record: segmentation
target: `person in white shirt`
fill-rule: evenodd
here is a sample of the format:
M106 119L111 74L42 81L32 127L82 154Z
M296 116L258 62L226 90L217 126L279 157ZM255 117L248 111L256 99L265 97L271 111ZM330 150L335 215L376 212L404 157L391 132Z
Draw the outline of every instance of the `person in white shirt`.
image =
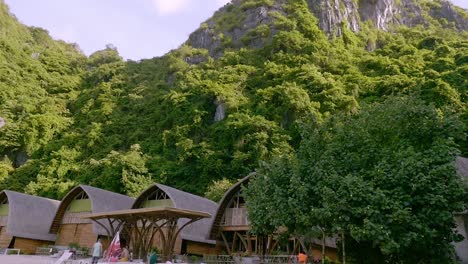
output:
M93 249L92 260L92 264L97 264L102 254L102 246L101 239L97 239L99 240L94 244Z

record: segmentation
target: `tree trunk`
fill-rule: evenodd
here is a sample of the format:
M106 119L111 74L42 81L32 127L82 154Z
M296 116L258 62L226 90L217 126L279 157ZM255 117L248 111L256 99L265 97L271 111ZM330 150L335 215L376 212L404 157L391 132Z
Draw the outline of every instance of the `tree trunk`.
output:
M325 262L325 244L326 236L324 231L322 229L322 264L326 263Z
M346 264L346 260L345 245L345 235L343 230L342 237L342 253L343 259L342 263L345 264Z

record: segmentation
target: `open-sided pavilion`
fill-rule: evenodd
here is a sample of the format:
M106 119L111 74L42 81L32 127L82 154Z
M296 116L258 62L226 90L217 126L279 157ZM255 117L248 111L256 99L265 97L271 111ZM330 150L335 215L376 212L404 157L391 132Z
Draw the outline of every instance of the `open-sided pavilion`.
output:
M180 232L187 226L195 222L205 218L211 218L210 214L203 212L180 209L169 207L161 207L157 208L147 208L123 210L84 215L83 217L91 220L105 229L109 237L114 237L119 230L128 235L129 241L129 245L132 245L133 252L137 258L146 259L156 234L159 234L161 241L161 256L166 260L171 260L173 256L175 242Z

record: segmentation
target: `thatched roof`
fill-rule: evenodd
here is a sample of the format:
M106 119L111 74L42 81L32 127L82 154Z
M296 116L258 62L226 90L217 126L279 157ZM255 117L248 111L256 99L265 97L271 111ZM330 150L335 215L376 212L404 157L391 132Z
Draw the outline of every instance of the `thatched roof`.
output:
M142 204L146 199L146 198L158 189L164 191L171 200L174 208L204 212L212 215L216 212L217 204L211 200L176 189L162 184L154 184L144 191L136 200L132 208L135 209L140 208ZM215 244L217 241L208 239L208 235L211 225L211 218L206 218L189 225L181 231L181 238L185 240L200 242L204 243ZM179 222L179 226L184 224L189 220L185 219L181 219Z
M252 173L240 180L232 186L231 187L224 195L219 204L217 211L212 220L209 236L210 239L216 239L219 233L221 225L221 223L224 213L233 197L239 192L241 191L243 185L249 184L248 183L251 177L255 175L257 173Z
M58 231L63 217L69 205L80 192L83 191L86 193L91 201L92 209L92 213L99 213L119 210L130 209L134 203L135 199L124 195L93 187L85 185L79 185L74 188L64 197L62 201L52 224L50 227L50 232L56 234ZM93 230L96 234L103 235L107 235L105 229L93 222ZM102 222L103 224L108 225L108 222Z
M460 175L468 178L468 158L461 157L457 157L456 162L456 166L457 170Z
M0 201L6 196L8 200L9 208L8 218L6 232L12 236L37 240L51 241L55 241L56 236L49 233L49 228L60 203L59 201L49 199L6 190L1 192L0 193Z

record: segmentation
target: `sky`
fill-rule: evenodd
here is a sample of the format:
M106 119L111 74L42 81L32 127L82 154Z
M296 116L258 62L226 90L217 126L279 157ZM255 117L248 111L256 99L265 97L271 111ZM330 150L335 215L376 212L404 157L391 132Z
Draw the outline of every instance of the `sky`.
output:
M150 58L163 55L172 49L177 48L187 40L190 33L196 30L200 24L212 16L214 12L227 3L230 0L5 0L12 13L23 23L29 26L35 26L45 28L55 38L78 44L85 54L89 55L94 52L105 48L106 44L112 44L116 46L121 56L127 59L138 60L144 58Z
M163 55L172 49L177 48L186 41L190 33L196 30L200 24L212 16L214 12L227 3L230 0L5 0L13 14L25 25L41 27L48 30L54 38L78 44L85 54L89 55L98 50L105 48L106 44L112 44L117 47L120 54L126 59L138 60ZM455 4L468 9L468 0L452 0Z

